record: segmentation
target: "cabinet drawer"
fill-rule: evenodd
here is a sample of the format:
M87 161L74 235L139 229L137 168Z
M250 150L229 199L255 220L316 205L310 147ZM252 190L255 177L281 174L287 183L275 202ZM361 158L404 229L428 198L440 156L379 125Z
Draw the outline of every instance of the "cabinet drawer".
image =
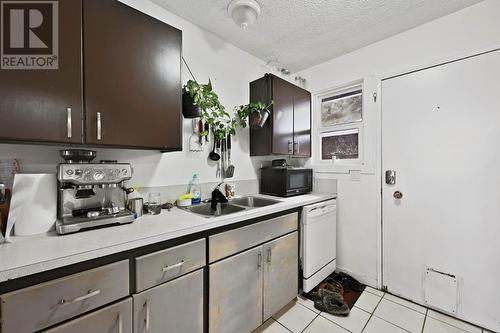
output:
M101 309L55 327L43 332L46 333L84 333L95 332L110 333L114 332L119 333L132 333L132 299L130 298L126 300Z
M210 263L244 250L266 242L298 229L298 212L289 214L233 230L214 235L209 237L209 261Z
M139 292L170 280L184 274L195 270L206 265L206 243L205 239L200 239L192 242L136 258L136 291Z
M122 261L72 275L55 280L9 293L0 296L1 304L1 333L16 333L31 332L40 330L127 296L129 292L129 260Z

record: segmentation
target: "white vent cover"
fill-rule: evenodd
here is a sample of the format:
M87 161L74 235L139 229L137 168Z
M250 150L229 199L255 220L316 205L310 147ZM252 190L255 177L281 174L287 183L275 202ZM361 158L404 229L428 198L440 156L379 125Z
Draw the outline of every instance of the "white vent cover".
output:
M457 314L458 298L458 285L456 276L449 274L436 271L432 269L428 268L425 275L425 284L424 288L425 296L425 303L430 307L438 309L448 313L456 315Z

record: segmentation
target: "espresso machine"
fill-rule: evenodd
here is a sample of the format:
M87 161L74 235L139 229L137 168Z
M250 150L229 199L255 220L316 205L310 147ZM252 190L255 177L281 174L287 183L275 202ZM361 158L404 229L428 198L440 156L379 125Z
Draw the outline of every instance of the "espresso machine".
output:
M70 149L60 151L60 155L65 159L65 163L59 164L57 168L58 214L56 229L59 234L73 233L88 228L100 227L107 225L130 223L134 221L134 214L126 208L127 194L123 186L124 181L131 179L133 170L129 163L118 163L114 161L102 161L98 163L91 163L96 155L95 151L87 150Z

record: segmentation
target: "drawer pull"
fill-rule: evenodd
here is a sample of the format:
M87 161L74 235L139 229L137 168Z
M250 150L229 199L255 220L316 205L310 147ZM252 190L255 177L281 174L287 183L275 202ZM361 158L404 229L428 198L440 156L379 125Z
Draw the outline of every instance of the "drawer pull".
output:
M118 333L123 333L123 323L121 311L118 315Z
M173 269L179 268L183 266L185 262L183 259L182 261L176 264L172 265L168 265L161 270L164 272L165 272L169 271Z
M273 249L269 248L267 250L267 263L269 263L270 264L272 260L272 250Z
M145 330L148 331L150 327L150 308L149 303L147 300L144 305L144 306L146 309L146 315L144 321L145 326Z
M87 294L77 297L73 299L68 300L64 299L61 299L56 306L56 307L73 304L83 301L96 296L100 294L102 292L98 289L93 291L91 290L89 290Z

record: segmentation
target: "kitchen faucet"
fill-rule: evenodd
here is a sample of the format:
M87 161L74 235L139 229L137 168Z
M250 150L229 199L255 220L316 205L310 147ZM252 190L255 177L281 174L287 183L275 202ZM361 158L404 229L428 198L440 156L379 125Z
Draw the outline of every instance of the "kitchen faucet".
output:
M212 192L211 197L211 209L213 210L217 210L217 207L218 203L226 203L229 201L228 200L220 190L220 186L225 182L222 182L218 184Z

